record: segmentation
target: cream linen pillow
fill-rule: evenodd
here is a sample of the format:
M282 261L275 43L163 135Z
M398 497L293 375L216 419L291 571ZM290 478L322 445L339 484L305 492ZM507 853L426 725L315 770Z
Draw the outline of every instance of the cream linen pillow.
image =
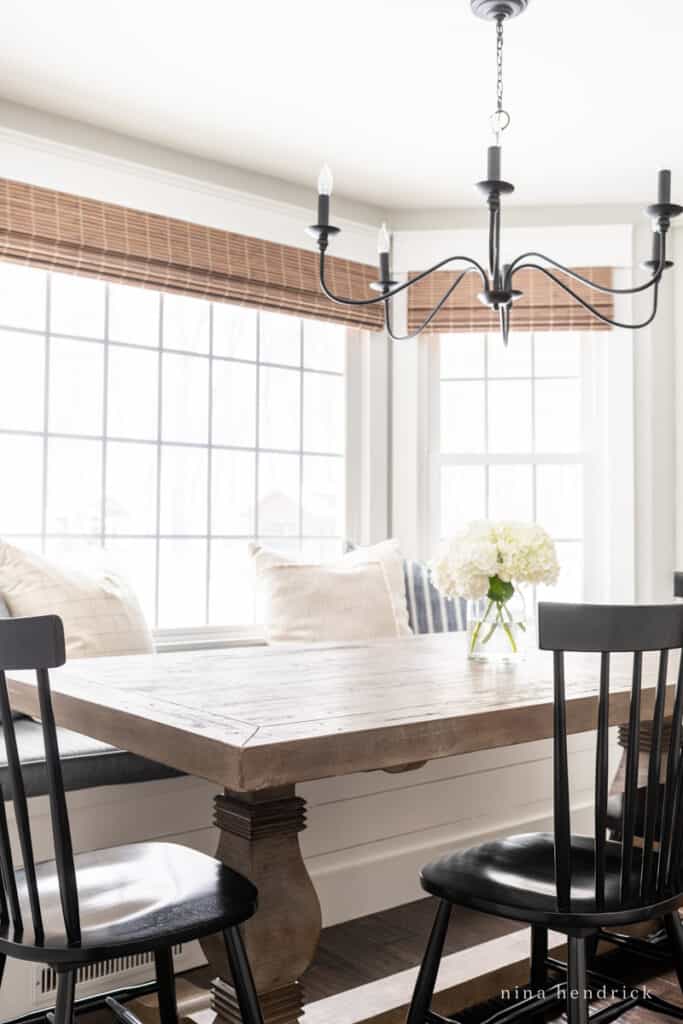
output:
M391 538L370 546L357 547L343 555L341 559L341 564L358 565L379 560L384 567L390 587L394 612L400 635L412 635L409 619L404 571L404 560L398 539Z
M154 650L151 636L135 594L120 576L103 568L91 573L51 563L39 555L21 550L9 544L0 542L0 591L13 617L53 614L59 615L63 621L68 659L123 654L149 653Z
M269 643L371 640L383 637L394 637L410 633L404 595L402 599L405 623L403 627L398 616L390 576L389 548L382 552L386 557L372 559L354 552L332 563L309 564L250 543L249 549L254 561L256 573L266 600L266 632Z

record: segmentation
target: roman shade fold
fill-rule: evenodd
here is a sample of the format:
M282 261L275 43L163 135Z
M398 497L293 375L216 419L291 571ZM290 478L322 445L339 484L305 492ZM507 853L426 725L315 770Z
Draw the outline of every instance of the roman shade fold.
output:
M522 270L514 277L514 287L524 293L512 306L511 331L611 330L609 326L596 319L551 280L537 270ZM433 322L426 329L426 333L461 332L478 332L498 329L498 316L478 300L477 295L482 286L479 275L472 273L464 278ZM428 315L458 274L442 270L435 273L408 289L408 324L410 330L416 330ZM560 271L553 271L559 279L571 285L576 292L605 315L611 317L615 314L613 296L597 291L570 279ZM577 268L577 272L601 285L612 287L612 268L598 267L594 268Z
M370 330L382 330L383 319L380 307L341 307L330 302L319 290L317 253L252 237L6 179L0 179L0 258L123 283L343 323ZM378 275L375 267L330 256L326 268L331 289L356 299L372 296L368 286Z

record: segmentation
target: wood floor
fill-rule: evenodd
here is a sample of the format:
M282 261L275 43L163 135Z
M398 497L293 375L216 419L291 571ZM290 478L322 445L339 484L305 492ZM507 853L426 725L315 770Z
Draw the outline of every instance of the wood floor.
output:
M324 929L315 960L304 977L305 1001L312 1002L404 970L417 965L421 961L435 912L436 900L421 899L408 904ZM517 923L459 908L454 914L444 950L446 955L512 932L521 927Z
M621 981L625 991L617 991L616 998L623 998L635 987L639 987L665 999L683 1010L683 995L674 970L645 961L642 957L635 957L621 951L600 955L600 970L616 981ZM457 1017L458 1024L483 1024L495 1013L511 1005L511 1001L497 1000L470 1008L463 1012L454 1006L448 1014ZM639 1007L622 1014L617 1020L626 1024L654 1024L658 1021L665 1022L673 1018ZM566 1024L566 1013L556 1011L545 1014L544 1024ZM590 1005L590 1016L613 1003L611 998L595 998Z
M305 1002L314 1002L417 965L421 959L432 923L435 910L435 900L421 899L398 907L323 929L315 960L304 976ZM512 932L520 927L517 923L493 917L462 908L454 916L445 947L445 955ZM206 967L188 973L184 976L195 985L209 988L211 980L210 968Z
M417 965L422 956L434 913L434 902L427 898L390 910L324 929L316 958L305 976L306 1002L314 1002ZM601 969L612 977L622 979L630 985L647 985L650 991L683 1007L683 997L674 971L619 952L601 958ZM513 932L521 927L515 923L461 908L454 915L444 953L449 954ZM448 1010L462 1024L480 1024L505 1005L499 1000L463 1011L455 1005ZM657 1016L648 1011L636 1008L619 1018L627 1024L645 1024L656 1020ZM204 967L183 976L196 987L209 989L212 977L210 968ZM78 1018L88 1024L111 1024L112 1018L108 1011L98 1011ZM549 1016L545 1024L560 1024L563 1015ZM596 1000L591 1007L592 1012L608 1004Z

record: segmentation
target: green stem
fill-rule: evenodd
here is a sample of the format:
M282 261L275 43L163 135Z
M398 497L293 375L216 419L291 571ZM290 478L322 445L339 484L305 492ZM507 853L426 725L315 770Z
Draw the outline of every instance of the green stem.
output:
M515 641L513 632L510 627L508 623L502 622L503 628L507 635L513 652L516 654L518 650L517 645Z
M496 615L481 643L482 647L488 643L499 624L506 634L513 653L518 653L518 648L514 634L515 625L525 628L523 623L516 624L513 616L506 602L496 602L490 600L483 616L477 623L472 633L470 649L470 654L475 650L483 624L488 621L491 610L494 604L496 605ZM508 622L504 620L503 615L507 616Z
M526 625L521 618L515 623L514 617L510 611L507 602L504 607L509 620L511 625L516 625L516 627L526 633Z
M497 619L491 625L486 635L482 641L482 646L486 645L490 640L494 633L497 625Z
M485 614L477 623L473 631L471 640L470 653L474 651L482 625L487 619L493 605L493 601L489 601Z

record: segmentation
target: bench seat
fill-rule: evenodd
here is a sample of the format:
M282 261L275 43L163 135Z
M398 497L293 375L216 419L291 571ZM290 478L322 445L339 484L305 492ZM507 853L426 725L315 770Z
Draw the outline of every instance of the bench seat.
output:
M57 731L65 790L70 791L103 786L128 784L174 777L183 774L176 770L114 747L106 743L59 727ZM23 773L27 796L34 797L48 794L42 728L38 722L22 717L14 722L19 754L23 764ZM11 790L4 739L0 735L0 779L5 799L10 799Z

